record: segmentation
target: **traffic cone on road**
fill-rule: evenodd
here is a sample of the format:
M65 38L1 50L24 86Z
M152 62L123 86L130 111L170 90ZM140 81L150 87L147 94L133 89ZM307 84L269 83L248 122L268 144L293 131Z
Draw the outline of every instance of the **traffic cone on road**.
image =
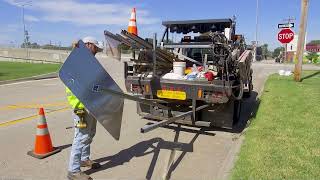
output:
M27 154L33 157L40 159L42 159L61 151L61 149L53 147L47 124L43 108L40 108L39 113L40 118L37 124L36 138L35 143L34 150L28 152Z
M138 31L136 21L136 10L137 9L133 8L131 13L131 17L129 21L128 30L128 32L134 34L134 35L138 35Z

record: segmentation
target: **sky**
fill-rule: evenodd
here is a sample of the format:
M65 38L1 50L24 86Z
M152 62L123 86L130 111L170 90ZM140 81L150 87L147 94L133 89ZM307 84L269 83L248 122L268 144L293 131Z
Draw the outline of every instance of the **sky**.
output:
M215 19L216 18L231 18L234 14L237 19L236 33L245 35L247 44L249 44L255 39L256 21L256 5L257 0L200 0L196 1L184 0L147 0L143 1L125 0L50 0L9 0L0 0L0 45L17 45L23 42L22 4L29 2L25 7L25 20L26 28L30 35L30 41L40 44L48 44L50 43L58 45L69 46L73 41L89 35L97 38L103 41L103 31L108 30L114 33L120 33L121 29L127 29L128 22L130 17L131 10L134 6L137 11L137 23L139 34L142 38L152 37L153 33L157 33L158 37L162 36L164 29L160 22L167 20ZM290 17L294 18L295 27L294 30L297 34L300 18L301 0L259 0L258 19L258 38L259 44L268 43L271 50L281 45L277 40L277 34L279 30L276 24L285 22L284 20ZM307 41L315 39L320 39L320 0L310 0L307 29Z

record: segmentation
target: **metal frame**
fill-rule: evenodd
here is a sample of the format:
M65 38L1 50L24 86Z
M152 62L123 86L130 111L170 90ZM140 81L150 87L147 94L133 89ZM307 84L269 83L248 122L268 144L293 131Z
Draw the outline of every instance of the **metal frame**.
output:
M192 98L192 110L189 111L171 118L167 119L151 125L147 125L142 128L141 129L141 133L145 133L155 129L159 127L162 127L169 124L181 119L187 116L191 115L192 117L192 121L193 125L195 125L196 119L196 112L211 106L210 104L203 105L198 107L196 107L196 98ZM170 108L161 104L157 103L156 100L149 100L119 92L109 89L105 88L101 88L97 86L93 87L93 91L98 93L99 92L103 92L111 95L120 97L121 98L125 98L131 100L148 105L160 107L159 108L165 109L170 111Z
M193 115L194 117L196 112L201 110L210 106L210 105L206 104L208 105L204 105L197 108L196 109L194 104L192 107L193 107L191 111L186 112L180 115L170 118L169 119L158 122L151 125L147 125L142 128L141 129L141 133L145 133L155 129L159 127L162 127L169 124L174 122L186 116Z

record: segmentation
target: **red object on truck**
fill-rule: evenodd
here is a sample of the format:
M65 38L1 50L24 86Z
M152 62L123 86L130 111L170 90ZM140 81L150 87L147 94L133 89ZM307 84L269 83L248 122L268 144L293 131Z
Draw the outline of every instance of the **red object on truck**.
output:
M212 81L213 79L213 73L209 71L210 72L207 72L204 74L206 79L209 81Z

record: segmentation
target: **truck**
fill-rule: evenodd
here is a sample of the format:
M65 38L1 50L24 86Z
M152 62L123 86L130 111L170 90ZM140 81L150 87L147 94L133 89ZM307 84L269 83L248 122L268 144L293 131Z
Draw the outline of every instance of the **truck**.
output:
M110 38L130 47L133 52L132 58L128 61L124 62L124 71L125 85L127 92L140 99L146 101L154 102L155 105L141 101L137 101L137 113L142 117L146 119L158 122L153 128L173 123L177 123L191 126L202 127L218 127L232 129L239 120L241 115L241 109L243 98L248 98L253 90L252 73L251 62L252 64L252 55L251 50L246 49L245 39L243 35L236 33L236 22L234 18L228 18L224 19L205 19L197 20L165 21L161 23L164 27L164 32L159 42L155 34L153 39L144 39L138 36L122 30L121 34L113 34L105 30L106 39ZM165 78L167 74L172 76L175 62L185 62L185 69L183 68L184 73L182 78ZM147 130L146 128L140 131Z

